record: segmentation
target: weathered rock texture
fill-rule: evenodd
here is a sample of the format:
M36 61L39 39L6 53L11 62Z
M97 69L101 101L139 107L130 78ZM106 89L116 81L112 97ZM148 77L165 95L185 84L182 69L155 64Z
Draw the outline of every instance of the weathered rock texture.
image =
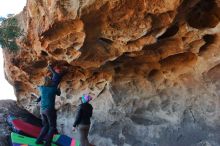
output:
M48 61L61 65L66 72L61 84L62 96L57 98L58 120L58 126L64 125L62 130L65 134L72 135L70 128L73 122L78 98L82 93L89 92L94 93L96 97L92 102L94 109L93 123L90 134L90 141L99 146L193 146L220 146L220 99L220 74L220 2L216 0L28 0L27 5L19 16L20 23L26 35L17 41L22 50L16 54L5 53L5 71L7 79L15 88L18 102L31 111L37 113L36 107L29 105L33 100L30 96L30 92L37 92L35 86L42 83L47 70Z
M0 146L10 146L10 134L12 130L12 127L9 126L9 123L7 123L7 117L10 115L12 115L16 117L25 121L28 121L32 123L32 124L39 125L41 124L41 121L34 116L32 114L25 110L20 107L19 106L16 102L17 101L9 100L0 100Z

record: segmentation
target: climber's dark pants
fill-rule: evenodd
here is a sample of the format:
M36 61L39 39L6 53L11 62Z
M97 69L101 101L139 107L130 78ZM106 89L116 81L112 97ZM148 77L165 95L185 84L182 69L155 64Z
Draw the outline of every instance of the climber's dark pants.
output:
M79 127L79 131L80 141L80 146L89 146L88 135L90 127L90 125L81 125L80 123Z
M37 139L37 141L41 141L45 138L46 141L46 146L50 146L50 145L52 141L52 139L56 129L56 111L54 110L44 110L46 111L41 111L41 116L43 127L41 130L40 134ZM46 139L45 137L47 135Z

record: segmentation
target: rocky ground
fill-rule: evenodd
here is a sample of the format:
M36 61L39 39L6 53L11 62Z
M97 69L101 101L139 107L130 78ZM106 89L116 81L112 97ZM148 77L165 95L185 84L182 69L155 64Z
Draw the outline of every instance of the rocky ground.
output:
M39 120L26 110L18 106L18 105L15 101L11 100L0 100L0 146L9 146L9 138L11 131L11 129L9 125L7 124L6 119L8 114L14 115L14 116L24 120L27 121L31 121L35 124L39 125L41 124Z

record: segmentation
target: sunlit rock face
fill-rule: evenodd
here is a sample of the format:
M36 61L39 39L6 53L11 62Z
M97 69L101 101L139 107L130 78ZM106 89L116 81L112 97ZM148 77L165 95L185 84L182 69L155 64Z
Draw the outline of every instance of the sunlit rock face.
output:
M23 106L34 113L39 115L39 108L31 104L33 100L30 95L31 91L37 94L36 86L42 83L47 71L48 61L61 66L66 73L61 83L62 96L57 97L58 121L59 128L63 133L72 136L71 127L74 119L78 98L83 93L91 92L95 94L95 99L91 102L94 108L94 112L90 134L90 141L99 146L195 146L220 146L219 132L220 128L220 99L220 23L220 4L218 0L110 0L28 0L27 5L24 10L19 16L20 23L26 34L17 42L22 49L16 54L5 53L5 73L9 82L14 86L18 101Z

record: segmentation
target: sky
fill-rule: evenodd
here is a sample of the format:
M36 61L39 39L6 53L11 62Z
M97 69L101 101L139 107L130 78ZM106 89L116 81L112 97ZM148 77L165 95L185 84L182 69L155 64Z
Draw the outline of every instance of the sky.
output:
M26 0L0 0L0 16L5 17L8 15L6 14L17 14L21 12L26 4ZM16 98L14 94L14 92L13 88L6 80L4 75L3 64L4 63L3 58L2 50L0 47L0 80L1 82L0 87L0 91L1 95L0 96L0 100L5 99L11 99L15 100Z

